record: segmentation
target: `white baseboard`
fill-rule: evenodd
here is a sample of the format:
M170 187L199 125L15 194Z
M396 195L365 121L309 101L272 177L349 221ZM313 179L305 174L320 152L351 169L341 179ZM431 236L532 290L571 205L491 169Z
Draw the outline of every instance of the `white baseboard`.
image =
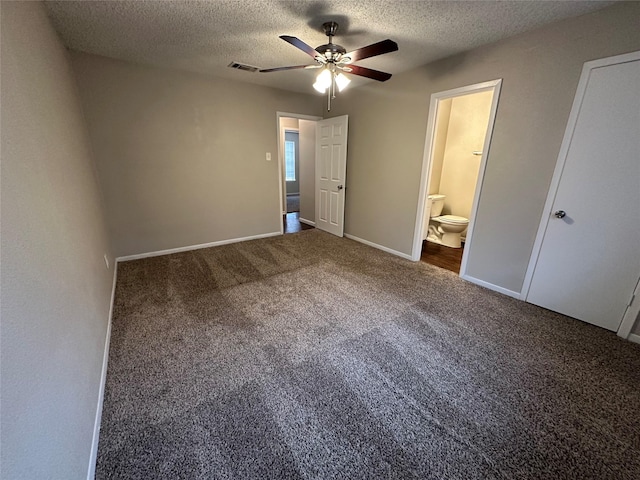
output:
M636 334L629 334L629 336L627 338L629 341L640 344L640 335Z
M516 292L490 283L467 275L461 275L461 278L472 283L479 285L486 288L500 293L514 298L519 299L521 295L520 292Z
M400 257L408 260L412 260L412 256L383 246L360 238L352 235L344 233L344 236L350 239L369 246L386 252Z
M315 225L316 225L314 221L311 221L303 218L299 218L299 222L302 223L315 227Z
M282 235L282 232L272 232L270 233L238 238L229 239L202 244L175 248L139 254L117 257L115 262L121 262L146 258L177 253L218 246L252 240Z
M90 456L87 478L89 480L94 480L97 458L101 421L106 383L109 352L113 310L114 306L115 291L117 279L117 262L114 262L114 270L111 295L106 334L103 356L103 360L98 397Z

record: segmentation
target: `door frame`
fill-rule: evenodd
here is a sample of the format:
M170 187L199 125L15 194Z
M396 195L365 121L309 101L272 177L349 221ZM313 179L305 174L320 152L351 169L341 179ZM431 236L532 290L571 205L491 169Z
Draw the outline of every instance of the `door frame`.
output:
M621 323L617 332L617 335L623 338L630 340L633 338L631 332L636 321L640 316L640 278L633 292L634 297L630 305L628 305ZM637 342L639 340L633 340Z
M413 245L411 259L419 262L422 249L422 237L424 226L424 215L428 189L431 180L431 176L436 126L440 102L460 96L487 91L493 91L493 95L480 164L465 243L459 276L473 282L474 278L467 278L466 271L470 249L467 245L471 244L479 200L482 188L497 110L501 88L502 79L489 81L440 92L432 94L430 103L422 167Z
M555 200L566 161L583 100L585 95L591 71L598 68L640 60L640 51L589 61L584 63L569 117L545 204L541 216L537 233L521 291L520 300L527 300L536 266L538 261L548 224L551 218L549 214ZM617 331L617 335L627 339L635 321L640 302L636 301L634 307L628 306L625 314ZM636 315L632 315L635 309Z
M283 185L284 179L284 142L283 137L281 134L281 118L294 118L301 120L317 121L323 119L323 117L296 113L283 112L277 111L276 114L276 124L278 168L277 171L279 197L278 206L278 220L280 227L280 235L284 234L284 228L282 218L282 216L286 214L286 192L285 185Z

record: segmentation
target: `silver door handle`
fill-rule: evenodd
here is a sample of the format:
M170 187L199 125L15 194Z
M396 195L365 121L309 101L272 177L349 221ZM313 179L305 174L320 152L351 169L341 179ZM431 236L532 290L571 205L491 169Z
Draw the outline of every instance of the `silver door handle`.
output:
M566 212L562 210L557 210L559 211L554 212L554 216L557 218L561 219L565 217L566 216Z
M338 185L337 188L339 191L343 189L344 188L343 185Z

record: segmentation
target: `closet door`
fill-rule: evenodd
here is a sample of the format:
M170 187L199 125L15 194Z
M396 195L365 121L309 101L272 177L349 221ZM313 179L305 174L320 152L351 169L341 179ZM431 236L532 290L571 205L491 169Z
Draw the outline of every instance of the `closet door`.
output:
M603 61L590 62L585 65L554 177L557 190L552 186L541 228L542 239L526 300L530 302L610 330L618 330L640 275L640 94L640 55L636 53L613 58L620 60L608 65Z

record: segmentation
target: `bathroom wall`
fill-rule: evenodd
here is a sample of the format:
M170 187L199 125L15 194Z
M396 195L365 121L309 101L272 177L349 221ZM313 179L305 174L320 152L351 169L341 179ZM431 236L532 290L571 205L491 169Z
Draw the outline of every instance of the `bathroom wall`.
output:
M441 174L439 185L439 193L446 195L443 213L470 218L481 158L479 155L473 155L472 151L482 151L489 118L493 92L487 91L453 98L452 102Z
M445 150L447 143L447 139L452 103L453 99L447 99L439 102L435 128L432 160L431 173L428 186L428 194L435 194L439 193Z

